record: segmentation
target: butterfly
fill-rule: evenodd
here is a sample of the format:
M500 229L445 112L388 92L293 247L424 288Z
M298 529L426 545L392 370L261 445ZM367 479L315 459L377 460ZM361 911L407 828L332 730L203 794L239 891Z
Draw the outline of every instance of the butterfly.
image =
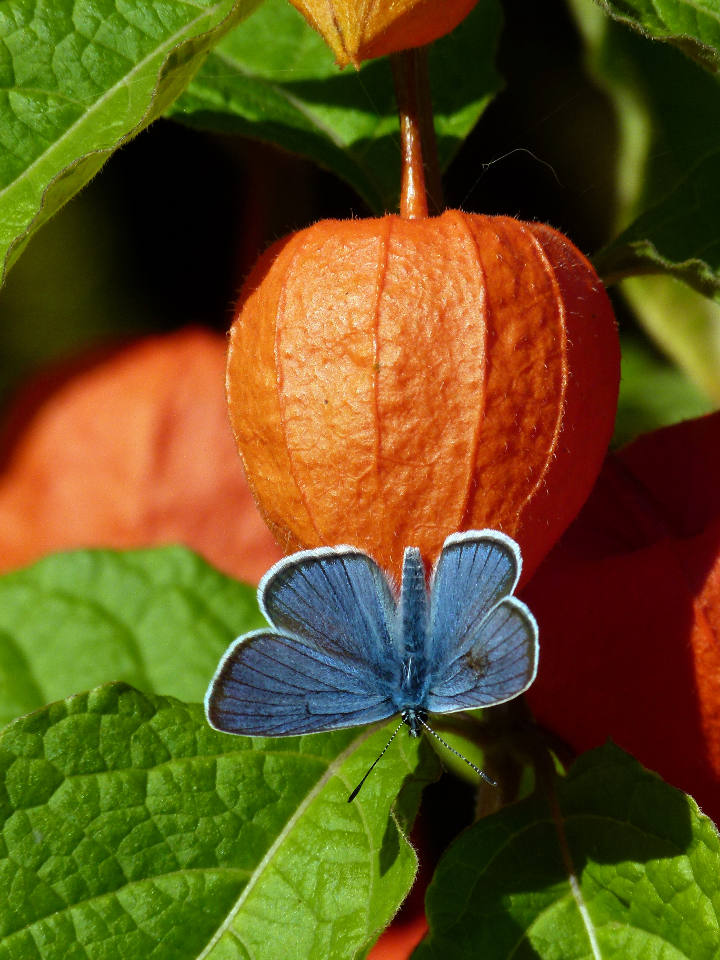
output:
M420 550L409 546L404 553L400 590L396 590L377 563L368 554L351 546L327 547L298 552L279 561L263 576L258 589L259 607L271 626L239 637L227 650L211 682L205 700L207 720L216 729L233 734L272 737L322 732L377 722L399 714L411 736L418 737L425 728L452 750L427 723L428 714L441 714L502 704L524 692L535 679L538 659L538 627L527 606L512 595L522 570L519 544L499 531L485 529L453 534L446 539L428 585Z

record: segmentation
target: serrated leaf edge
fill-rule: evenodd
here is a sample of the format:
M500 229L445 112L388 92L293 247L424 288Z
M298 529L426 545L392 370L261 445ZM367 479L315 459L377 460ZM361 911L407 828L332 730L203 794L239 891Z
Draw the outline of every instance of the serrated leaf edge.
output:
M651 240L643 239L610 245L597 253L592 259L594 265L604 284L609 286L628 278L655 275L666 275L678 279L710 299L717 299L720 292L720 280L707 262L697 257L690 257L682 261L673 261L662 255Z
M642 36L646 39L675 45L684 53L711 72L716 73L720 68L720 55L716 48L689 34L681 33L674 33L668 28L666 33L657 32L645 26L633 17L614 11L608 0L595 0L611 19L628 27ZM710 10L702 11L710 17Z

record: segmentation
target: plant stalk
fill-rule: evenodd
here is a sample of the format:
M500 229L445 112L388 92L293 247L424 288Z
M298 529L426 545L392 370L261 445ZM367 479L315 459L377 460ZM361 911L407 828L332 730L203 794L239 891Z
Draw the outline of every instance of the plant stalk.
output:
M401 135L402 169L400 203L400 216L409 219L421 219L440 212L442 205L442 191L431 101L427 55L427 47L402 51L391 56Z

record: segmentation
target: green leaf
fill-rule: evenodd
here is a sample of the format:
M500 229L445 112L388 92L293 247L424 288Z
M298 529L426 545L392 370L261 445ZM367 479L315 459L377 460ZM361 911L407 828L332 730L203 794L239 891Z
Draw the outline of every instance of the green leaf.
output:
M396 208L399 191L400 161L398 126L390 66L387 59L369 61L358 71L339 71L325 42L285 0L269 0L243 25L222 39L184 95L172 106L171 115L193 126L224 132L236 132L274 144L309 157L348 181L377 213ZM441 166L447 165L501 84L492 62L502 20L498 0L483 0L456 30L433 45L430 51L431 85Z
M346 797L386 740L386 728L271 740L233 737L210 730L200 707L141 693L115 683L50 706L7 727L0 737L1 815L0 872L4 906L0 913L0 960L66 960L76 958L179 960L198 958L273 960L333 960L361 955L390 920L411 885L416 869L416 855L404 835L416 811L424 772L416 772L420 745L408 737L399 737L351 805Z
M717 219L720 214L720 150L701 160L661 200L645 209L611 244L597 255L594 263L609 283L635 274L664 273L684 281L705 295L720 300L720 227Z
M558 781L556 802L537 795L478 822L454 843L441 861L427 895L430 934L413 955L413 960L481 957L486 960L531 958L573 960L584 958L667 960L714 960L720 953L720 840L712 822L700 813L695 803L611 744L579 758L565 781Z
M620 389L613 441L613 447L621 446L643 433L709 413L714 407L713 401L694 384L682 370L667 361L643 339L624 335L622 339L622 363Z
M0 6L0 282L35 230L86 184L116 148L158 117L183 90L214 43L257 5L258 0L5 0Z
M49 556L29 568L0 578L0 724L54 700L111 680L124 680L148 692L163 692L196 702L202 699L222 653L235 636L266 624L257 607L254 589L220 574L199 557L182 547L129 551L80 551Z
M716 406L720 405L720 304L702 296L684 284L668 276L630 277L621 284L622 293L631 305L635 315L657 343L697 385L708 400Z
M708 69L715 71L720 67L720 5L717 0L598 0L601 6L614 18L632 27L648 37L671 42Z
M720 113L720 77L705 72L670 45L651 43L601 16L588 0L571 0L571 5L586 41L590 71L615 102L620 138L616 179L622 207L618 233L592 260L607 284L632 275L666 272L710 297L720 297L720 191L717 186L720 164L717 130Z

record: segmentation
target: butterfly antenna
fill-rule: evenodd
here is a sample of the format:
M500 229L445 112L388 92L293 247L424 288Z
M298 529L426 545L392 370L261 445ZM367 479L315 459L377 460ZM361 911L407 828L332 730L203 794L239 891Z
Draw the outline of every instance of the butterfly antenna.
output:
M370 767L359 783L349 796L348 799L348 804L356 797L367 778L375 766L380 760L386 752L395 737L404 724L402 719L398 726L379 755Z
M420 717L416 717L426 730L434 737L448 750L456 756L464 761L484 780L489 784L493 786L498 786L497 782L486 774L486 773L448 743Z

